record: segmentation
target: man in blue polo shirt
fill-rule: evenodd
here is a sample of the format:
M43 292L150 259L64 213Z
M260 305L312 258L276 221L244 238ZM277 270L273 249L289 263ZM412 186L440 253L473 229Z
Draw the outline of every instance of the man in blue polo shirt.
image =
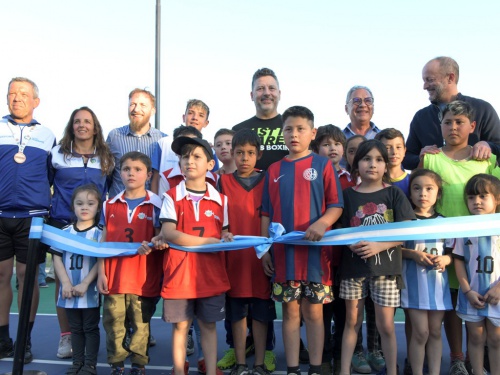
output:
M124 154L131 151L139 151L151 158L157 141L166 135L160 131L152 127L150 123L150 118L155 112L155 98L153 94L147 90L136 88L129 93L129 107L128 112L130 123L122 127L114 129L108 135L107 142L115 159L115 168L113 172L111 186L109 192L109 198L113 197L125 189L120 177L119 160ZM151 189L149 180L147 184L147 189Z
M28 240L32 217L47 215L50 205L50 188L51 182L49 177L48 162L50 151L55 145L55 137L51 130L37 122L33 117L34 109L39 105L38 88L34 82L26 78L16 77L9 82L7 99L10 114L0 119L0 190L0 259L0 359L13 354L13 344L9 332L9 313L13 298L11 283L15 258L16 275L19 283L18 294L18 304L22 299L28 249ZM25 364L30 362L34 359L31 350L31 334L39 301L38 276L34 276L34 289L28 329L28 338L25 355ZM45 251L40 250L37 256L38 263L45 262Z

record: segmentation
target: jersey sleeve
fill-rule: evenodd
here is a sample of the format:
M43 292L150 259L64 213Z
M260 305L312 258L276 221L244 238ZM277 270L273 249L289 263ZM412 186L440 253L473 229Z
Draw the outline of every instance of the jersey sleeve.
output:
M221 195L223 198L223 221L222 230L227 230L229 229L228 212L228 200L227 196L223 195Z
M167 222L171 222L177 224L177 214L175 208L175 203L172 196L168 193L163 196L164 197L161 210L159 217L159 219L160 223Z
M323 176L324 180L325 192L325 200L326 208L335 207L343 208L344 204L343 200L343 196L340 182L337 173L334 169L332 163L328 162L324 170Z
M394 204L393 208L394 212L394 221L397 222L412 220L416 219L413 209L408 199L401 189L394 186L392 188L394 195Z
M163 173L160 173L159 186L158 192L161 199L163 200L166 192L169 190L170 190L170 185L167 179Z
M462 260L464 260L464 243L465 239L463 238L458 238L457 240L456 238L455 246L452 253L452 257L455 258Z

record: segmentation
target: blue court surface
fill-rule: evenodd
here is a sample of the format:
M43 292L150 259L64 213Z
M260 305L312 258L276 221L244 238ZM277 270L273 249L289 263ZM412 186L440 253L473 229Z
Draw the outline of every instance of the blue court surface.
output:
M59 329L56 316L52 314L42 314L37 316L32 336L32 350L34 357L34 362L24 366L24 370L36 370L43 371L50 375L63 375L72 362L68 359L64 360L58 359L56 355L59 337ZM157 341L157 345L149 349L151 361L147 368L147 375L171 374L171 325L164 322L156 316L152 321L152 332ZM275 322L277 368L274 374L286 374L286 365L282 340L282 324L279 320ZM401 375L406 354L404 335L404 324L396 322L396 328L398 344L398 362ZM101 325L101 346L98 361L98 374L109 374L110 370L106 362L105 335ZM219 322L217 326L218 338L218 358L222 357L224 351L227 347L225 343L225 333L223 323ZM447 346L444 341L444 348L441 374L447 374L449 366L449 356ZM12 371L12 359L0 359L0 375ZM197 357L196 353L189 357L190 363L190 374L197 374ZM11 335L17 325L18 317L17 313L11 313ZM302 372L307 374L307 365L301 365ZM251 366L253 362L253 357L249 357L246 362ZM304 327L302 329L302 337L305 337ZM443 341L445 336L443 332Z

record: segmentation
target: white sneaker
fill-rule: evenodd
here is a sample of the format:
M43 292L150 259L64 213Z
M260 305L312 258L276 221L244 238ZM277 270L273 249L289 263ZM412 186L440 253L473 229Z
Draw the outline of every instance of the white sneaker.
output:
M71 336L72 335L68 334L67 335L61 336L59 343L57 354L57 357L62 359L67 358L71 358L72 356L72 351Z

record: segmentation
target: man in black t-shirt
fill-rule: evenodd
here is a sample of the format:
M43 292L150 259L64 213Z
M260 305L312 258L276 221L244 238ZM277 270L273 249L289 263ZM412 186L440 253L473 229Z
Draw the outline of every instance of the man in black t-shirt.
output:
M278 80L274 72L271 69L263 68L256 71L252 79L252 89L250 96L256 107L256 115L253 117L234 126L232 130L250 129L256 131L261 140L262 144L261 149L263 152L261 159L257 161L256 168L261 169L268 169L269 165L281 159L288 154L288 149L284 142L282 126L283 124L281 114L278 114L277 108L280 98L281 93Z

